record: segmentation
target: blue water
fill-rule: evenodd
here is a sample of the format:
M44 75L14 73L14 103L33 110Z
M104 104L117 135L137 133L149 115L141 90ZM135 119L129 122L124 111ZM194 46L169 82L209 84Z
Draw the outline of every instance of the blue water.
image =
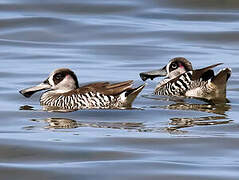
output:
M0 4L0 57L1 61L0 76L0 109L1 113L0 128L0 179L15 179L19 180L42 179L110 179L156 179L185 180L189 179L206 180L236 180L239 176L239 150L239 122L238 118L239 102L239 58L239 2L235 0L210 0L206 1L190 0L132 0L108 1L94 0L82 1L60 0L38 1L22 0L6 1L2 0ZM146 71L165 66L170 58L181 56L190 59L195 69L221 62L225 64L215 68L215 72L225 67L232 67L232 75L228 83L227 97L229 102L225 104L212 106L200 100L183 98L158 97L151 95L159 79L147 81L147 85L134 103L132 109L122 110L82 110L66 113L49 112L43 111L39 103L40 93L34 94L32 98L28 99L19 94L19 90L35 85L46 79L50 72L59 67L66 67L72 69L76 74L80 83L100 81L114 81L135 80L135 86L143 83L139 76L140 72Z

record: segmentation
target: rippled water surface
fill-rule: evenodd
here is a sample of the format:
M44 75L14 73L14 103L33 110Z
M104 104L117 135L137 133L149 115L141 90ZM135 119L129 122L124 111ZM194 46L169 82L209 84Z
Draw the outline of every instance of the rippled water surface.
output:
M1 113L0 130L0 179L34 180L47 179L68 179L72 180L85 179L126 179L215 180L236 180L239 176L239 111L239 2L235 0L209 0L205 1L193 0L116 0L78 0L45 0L41 1L21 0L6 1L2 0L0 4L0 57L1 61L0 76L0 109ZM211 105L200 100L193 99L160 97L151 95L158 79L148 82L146 87L135 101L132 109L120 110L82 110L65 113L49 112L43 111L39 103L40 92L28 99L17 92L21 89L35 85L46 79L49 73L56 68L67 67L75 71L81 83L97 81L114 81L135 80L135 86L142 83L139 77L140 72L162 67L167 64L168 60L177 56L182 56L191 60L195 69L221 62L225 64L215 68L216 72L223 67L232 67L232 75L228 83L227 97L229 102L225 104Z

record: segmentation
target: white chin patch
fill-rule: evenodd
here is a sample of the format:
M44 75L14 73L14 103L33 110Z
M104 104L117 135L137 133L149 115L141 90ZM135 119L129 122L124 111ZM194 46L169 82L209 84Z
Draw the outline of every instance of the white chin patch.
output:
M53 87L54 85L53 76L51 75L48 79L49 84Z

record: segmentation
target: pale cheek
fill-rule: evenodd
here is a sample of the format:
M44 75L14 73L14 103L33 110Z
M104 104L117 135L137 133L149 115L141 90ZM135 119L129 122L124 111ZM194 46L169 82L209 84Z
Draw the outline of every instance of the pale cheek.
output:
M67 75L65 78L66 81L65 82L66 86L70 87L70 85L71 87L73 83L74 85L74 81L71 76Z
M180 67L180 73L182 73L186 72L184 67L182 67L184 66Z
M67 75L64 80L62 86L67 89L74 89L75 87L75 83L72 77L68 75Z

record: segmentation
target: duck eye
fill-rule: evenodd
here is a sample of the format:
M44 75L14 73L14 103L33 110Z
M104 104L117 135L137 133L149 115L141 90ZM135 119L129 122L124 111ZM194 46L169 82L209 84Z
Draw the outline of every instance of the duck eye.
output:
M176 63L172 63L171 67L174 69L176 69L178 67Z
M55 79L58 80L60 80L64 78L64 75L61 73L59 73L55 75Z

